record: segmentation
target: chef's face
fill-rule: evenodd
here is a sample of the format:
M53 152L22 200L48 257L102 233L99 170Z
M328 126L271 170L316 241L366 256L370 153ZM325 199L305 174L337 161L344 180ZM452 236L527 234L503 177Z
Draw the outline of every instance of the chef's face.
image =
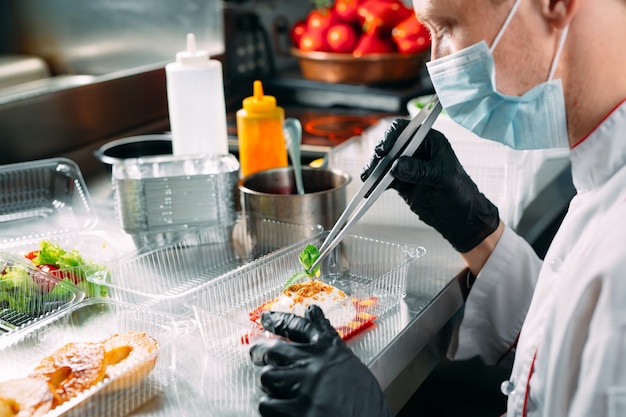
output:
M437 59L458 51L483 40L491 46L513 5L515 0L412 0L417 18L430 30L432 40L431 59ZM553 49L538 53L544 47L541 41L542 29L541 14L534 11L534 1L523 0L493 53L496 66L496 82L498 90L505 94L520 95L547 79Z

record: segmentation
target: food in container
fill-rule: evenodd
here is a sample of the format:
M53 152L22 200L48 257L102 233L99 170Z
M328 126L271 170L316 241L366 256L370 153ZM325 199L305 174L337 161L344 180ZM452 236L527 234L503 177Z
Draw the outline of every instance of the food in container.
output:
M84 292L72 283L58 278L38 268L24 257L6 253L0 252L0 335L5 336L33 324L51 314L64 310L84 299Z
M319 280L312 280L294 284L282 291L278 297L262 305L250 313L250 318L262 329L260 318L264 311L268 311L292 313L299 316L303 316L308 306L316 305L321 308L325 316L343 339L347 340L370 326L377 317L370 312L376 304L376 297L370 297L364 300L349 296L343 291L332 285Z
M210 282L185 299L185 303L192 308L207 348L218 357L244 365L249 362L248 355L249 343L263 336L257 321L264 307L279 298L288 279L303 268L299 261L299 254L306 245L320 246L327 232L316 237L276 252ZM322 262L318 280L343 292L354 308L344 308L345 304L339 303L340 310L330 309L329 314L341 316L338 320L347 326L344 330L339 322L338 329L345 332L342 336L346 339L367 328L366 323L371 324L375 317L379 317L399 303L406 293L406 277L409 264L425 254L425 249L354 235L347 235L339 247ZM366 312L371 320L356 324L352 322L354 313ZM364 302L360 307L356 301Z
M0 391L4 385L32 379L45 381L53 397L50 411L44 416L125 416L153 398L168 392L175 366L173 342L179 330L176 318L109 299L88 299L58 314L52 315L37 325L0 339L0 355L4 361L0 371ZM1 392L0 397L7 398L6 392Z
M154 367L159 344L154 338L144 332L127 332L121 334L117 333L102 340L90 342L71 342L64 345L43 358L27 377L45 381L53 396L52 409L90 389L100 382L111 380L115 381L115 388L128 387L135 383L141 382ZM6 398L0 392L0 398Z
M66 250L61 245L50 240L41 240L39 243L39 248L31 251L25 254L25 258L29 259L36 267L45 271L58 278L62 281L70 282L82 289L85 293L86 297L106 296L106 288L98 286L87 281L86 277L96 272L104 269L104 266L98 264L83 257L78 249L72 249Z
M307 308L311 305L318 305L330 323L345 341L371 324L376 317L368 312L375 304L376 298L372 297L367 300L361 300L355 297L348 297L345 292L330 284L325 283L318 279L320 272L319 266L311 270L313 263L321 256L317 246L307 244L298 257L305 270L297 272L286 281L283 291L275 299L264 304L250 314L251 319L262 328L261 317L264 311L282 312L294 314L303 317Z
M428 60L431 43L427 29L417 20L411 8L405 5L401 0L377 1L346 1L338 0L331 8L329 4L319 4L317 8L309 12L305 20L296 22L290 32L292 43L291 53L298 61L303 76L308 79L332 83L368 84L408 82L416 79L424 69L424 63Z

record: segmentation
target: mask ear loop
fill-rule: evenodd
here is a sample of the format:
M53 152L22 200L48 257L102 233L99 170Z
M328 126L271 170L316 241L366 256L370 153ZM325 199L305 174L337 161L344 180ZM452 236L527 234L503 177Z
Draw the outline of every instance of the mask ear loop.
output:
M569 27L568 24L563 30L560 38L559 43L552 62L551 67L548 78L548 81L552 80L557 67L560 56L566 40Z
M516 0L500 29L495 38L490 48L490 51L493 52L496 46L499 42L510 22L514 16L522 0Z

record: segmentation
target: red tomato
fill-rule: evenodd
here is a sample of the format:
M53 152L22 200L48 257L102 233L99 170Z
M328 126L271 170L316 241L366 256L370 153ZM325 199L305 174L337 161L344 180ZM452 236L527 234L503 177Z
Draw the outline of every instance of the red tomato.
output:
M392 30L392 37L396 40L401 39L414 34L419 34L426 37L430 39L430 34L426 27L414 16L410 16L396 25Z
M38 255L40 251L38 250L33 250L25 255L26 258L32 260Z
M299 49L306 52L312 51L316 51L327 52L331 50L326 39L327 30L314 30L308 29L302 36L300 40Z
M397 40L396 43L399 52L404 53L411 53L415 54L425 52L430 48L431 44L429 37L425 37L421 35L416 34L412 34L402 39Z
M358 38L357 32L352 25L344 23L337 23L329 28L326 38L329 46L332 52L341 53L351 53L355 48Z
M302 19L295 22L290 31L290 37L292 42L294 46L299 47L301 37L305 33L307 26L307 22L303 19Z
M56 285L53 281L40 278L40 277L35 274L32 274L33 281L37 284L40 290L44 294L46 294L53 290ZM51 264L42 264L37 266L37 268L41 269L41 270L59 278L58 273L59 268L55 265Z
M353 53L354 56L362 56L375 53L390 53L397 52L397 48L391 37L385 35L381 30L373 30L363 34L359 39Z
M361 18L357 12L358 6L364 2L364 0L335 0L335 12L338 17L342 20L348 23L355 24L361 24Z
M431 45L431 41L430 34L426 27L416 18L413 16L401 22L393 28L391 34L398 47L399 52L406 53L420 53L426 51Z
M321 8L310 11L306 20L307 24L307 29L311 30L326 31L331 26L336 23L339 23L339 19L335 13L333 8Z
M364 20L364 25L367 27L366 30L370 30L375 27L379 27L384 28L390 31L396 25L409 17L414 15L412 9L408 7L400 0L367 0L357 8L357 12Z

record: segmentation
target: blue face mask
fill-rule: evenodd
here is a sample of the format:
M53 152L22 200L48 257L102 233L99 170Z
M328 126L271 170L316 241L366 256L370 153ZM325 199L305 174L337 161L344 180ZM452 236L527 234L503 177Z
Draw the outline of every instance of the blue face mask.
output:
M548 81L536 86L521 96L507 96L497 91L495 84L495 66L492 52L510 22L521 0L517 0L490 48L483 41L445 57L426 63L436 93L446 112L454 121L482 138L489 139L519 150L558 148L568 147L568 138L564 98L561 81L552 79L567 33L567 27L562 33L560 43L554 58Z

